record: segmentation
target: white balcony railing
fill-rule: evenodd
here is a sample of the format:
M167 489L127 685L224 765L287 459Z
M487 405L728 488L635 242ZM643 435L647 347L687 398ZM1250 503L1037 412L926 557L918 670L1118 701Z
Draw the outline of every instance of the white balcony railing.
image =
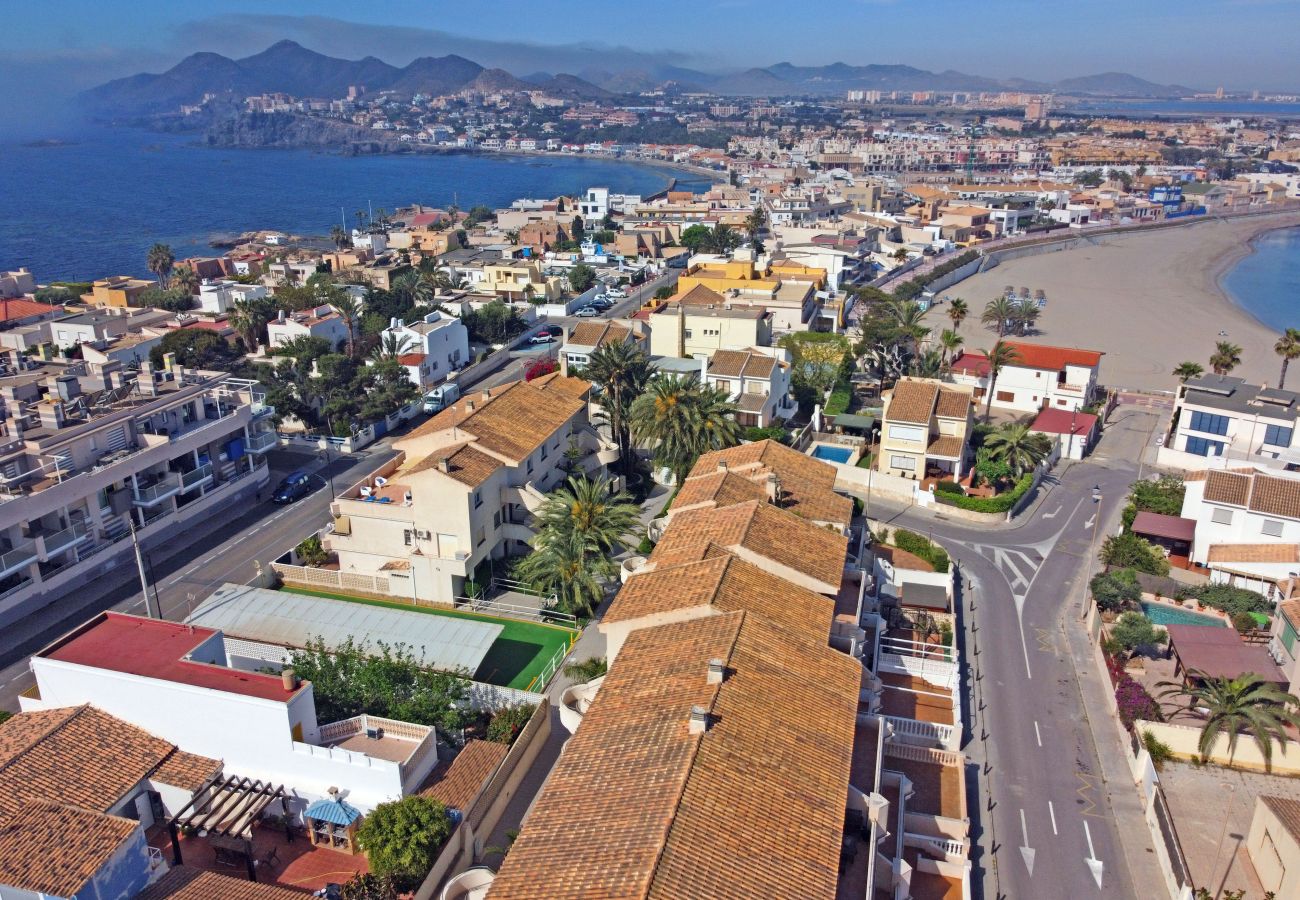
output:
M279 446L280 440L278 435L273 431L263 431L250 435L246 444L246 449L251 453L264 453Z
M27 540L20 543L12 549L0 554L0 577L5 577L25 567L39 558L38 548L34 541Z
M68 527L58 532L41 537L44 548L44 555L48 557L58 553L89 537L91 529L83 523L74 523Z

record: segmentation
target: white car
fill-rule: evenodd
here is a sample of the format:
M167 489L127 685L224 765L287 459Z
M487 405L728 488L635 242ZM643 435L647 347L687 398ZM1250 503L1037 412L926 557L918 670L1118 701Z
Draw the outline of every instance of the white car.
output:
M605 296L611 299L615 299L619 300L626 299L627 293L622 288L614 287L610 287L606 292Z
M599 310L592 306L588 306L578 310L574 314L575 317L595 317L599 315Z

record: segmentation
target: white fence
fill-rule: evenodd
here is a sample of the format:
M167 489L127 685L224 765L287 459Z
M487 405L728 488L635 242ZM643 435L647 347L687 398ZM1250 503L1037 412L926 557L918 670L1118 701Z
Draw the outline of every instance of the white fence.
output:
M959 735L955 726L936 723L925 722L885 715L881 717L892 728L893 734L897 739L906 743L918 744L924 748L934 744L949 750L955 749ZM896 746L896 744L890 744L886 746Z
M903 656L895 653L885 652L881 654L879 670L904 674L921 679L932 685L951 691L955 691L958 681L958 667L955 663L912 656Z

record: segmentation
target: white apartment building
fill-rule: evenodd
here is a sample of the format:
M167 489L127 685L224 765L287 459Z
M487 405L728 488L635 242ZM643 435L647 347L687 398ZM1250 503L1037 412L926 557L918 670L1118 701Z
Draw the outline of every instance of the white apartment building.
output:
M348 340L349 332L348 325L338 313L327 304L309 310L289 313L281 309L277 318L267 324L269 346L275 348L301 337L315 337L327 340L332 348L336 349Z
M0 438L0 624L7 624L130 563L129 520L146 546L232 504L250 502L270 477L262 455L278 444L260 386L224 373L168 368L156 372L146 360L138 373L126 372L119 364L45 364L26 369L11 353L0 371L0 401L4 409L3 434Z
M573 464L579 472L596 472L618 459L618 449L610 449L588 422L589 382L553 374L527 382L515 382L487 391L472 391L393 445L400 454L340 495L332 507L334 523L325 543L336 554L340 573L387 577L391 594L447 604L464 595L466 582L484 560L527 551L532 536L532 514L547 492L567 478L566 467ZM583 453L574 463L566 452L574 446Z
M600 222L610 211L610 190L606 187L591 187L584 193L579 203L579 212L585 224L589 222L595 224Z
M1249 588L1276 597L1278 589L1289 595L1292 581L1300 570L1300 477L1245 467L1231 470L1211 470L1187 476L1181 517L1197 522L1190 554L1191 562L1209 568L1212 580Z
M560 353L561 362L565 372L586 366L590 361L591 355L600 349L611 344L631 342L644 350L646 341L642 334L634 327L617 322L605 320L578 322L567 336Z
M36 288L35 278L25 266L16 270L0 272L0 299L17 298L33 293Z
M246 285L232 279L212 279L201 282L198 299L199 307L203 312L215 315L223 315L229 313L238 302L262 299L269 295L268 289L261 284Z
M1097 400L1101 352L1096 351L1005 341L1017 353L1017 361L1003 367L997 377L992 407L1033 413L1044 408L1079 410ZM953 383L973 388L977 404L985 398L990 383L988 358L981 353L961 352L952 363L950 379Z
M704 377L709 386L726 392L729 398L737 406L736 421L743 426L766 427L789 418L798 408L790 391L791 371L788 351L777 348L751 348L744 350L722 350L715 352L708 361Z
M422 391L427 391L445 379L449 374L467 365L471 358L467 328L458 317L435 311L426 315L423 319L407 324L396 318L390 320L390 326L381 333L381 342L395 341L401 352L400 360L414 383Z
M1300 445L1297 441L1297 419L1300 415L1300 394L1247 383L1243 379L1227 376L1207 375L1200 378L1190 379L1179 387L1169 433L1159 455L1159 465L1193 471L1222 466L1233 459L1246 463L1280 468L1289 463L1300 462Z
M708 288L698 285L677 301L663 305L650 314L650 353L659 357L695 358L708 357L720 350L737 350L769 346L772 342L774 316L765 306L755 303L730 301Z

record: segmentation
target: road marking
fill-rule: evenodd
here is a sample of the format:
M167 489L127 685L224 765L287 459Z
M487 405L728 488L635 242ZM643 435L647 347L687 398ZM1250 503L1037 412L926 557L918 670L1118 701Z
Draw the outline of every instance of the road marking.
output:
M1084 825L1088 846L1088 855L1086 862L1099 889L1102 887L1104 863L1096 858L1088 824L1085 819Z
M1048 803L1052 826L1054 836L1059 834L1055 817L1052 801L1049 800Z
M1063 508L1063 504L1058 504L1057 508L1052 512L1043 514L1040 518L1047 519L1051 519L1056 517L1060 513Z
M1084 802L1088 804L1086 808L1081 811L1081 815L1085 816L1100 817L1104 817L1100 814L1093 811L1097 809L1097 804L1095 800L1084 793L1087 791L1091 791L1097 788L1098 784L1093 780L1095 776L1087 775L1081 772L1076 772L1076 775L1082 783L1083 786L1079 787L1076 792Z
M1096 512L1086 520L1083 524L1083 529L1088 530L1092 528L1096 519Z
M1032 877L1035 853L1035 851L1029 846L1026 821L1025 817L1024 810L1020 808L1020 818L1022 829L1023 842L1020 848L1021 853L1030 876Z
M1037 741L1038 747L1040 748L1043 746L1038 722L1035 719L1034 724L1034 729Z

